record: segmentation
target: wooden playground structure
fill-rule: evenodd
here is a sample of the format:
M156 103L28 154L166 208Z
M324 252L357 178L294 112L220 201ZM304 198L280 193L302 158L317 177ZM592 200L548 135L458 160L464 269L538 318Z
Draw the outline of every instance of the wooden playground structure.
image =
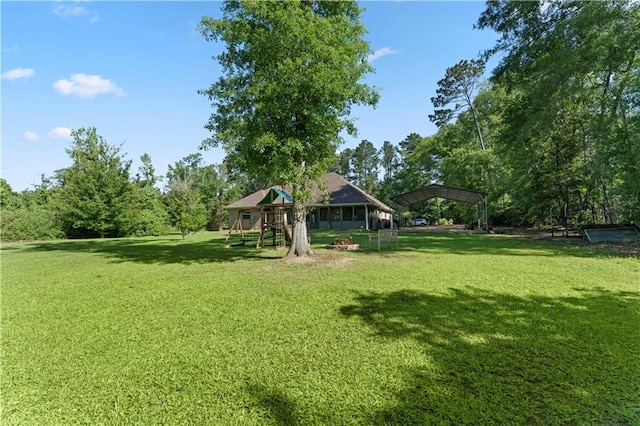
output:
M260 213L259 233L251 232L247 232L243 229L242 218L242 214L238 214L236 219L227 236L226 240L227 242L234 232L239 233L241 238L241 245L245 245L247 241L251 242L256 241L256 248L273 247L277 249L284 248L290 243L292 236L292 228L288 221L291 216L291 196L282 190L272 189L255 208L248 210L249 213L259 211Z

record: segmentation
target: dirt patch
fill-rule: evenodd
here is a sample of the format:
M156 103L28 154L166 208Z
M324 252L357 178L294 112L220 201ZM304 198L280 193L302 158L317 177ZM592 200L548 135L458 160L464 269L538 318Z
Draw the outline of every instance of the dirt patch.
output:
M553 236L549 230L529 228L501 228L500 234L492 233L489 236L504 238L520 238L550 241L561 245L582 246L588 249L605 250L610 251L624 257L633 257L640 258L640 242L612 242L590 243L586 240L576 231L572 231L568 237L564 237L557 231ZM404 233L483 233L485 232L466 229L465 225L433 225L429 226L405 228L400 229Z
M276 261L283 264L313 264L333 266L340 266L345 265L353 261L354 259L350 257L344 256L337 254L330 253L324 254L316 254L312 257L297 257L289 258L285 257Z
M596 247L601 247L606 249L611 250L627 257L633 257L640 258L640 242L632 242L628 243L604 243L588 244Z
M567 238L558 237L550 239L555 243L576 246L581 246L586 248L610 251L622 257L631 257L640 258L640 242L607 242L591 243L581 238Z
M624 257L633 257L640 258L640 242L608 242L590 243L578 234L573 234L569 237L559 236L556 232L556 236L552 236L550 231L533 229L515 229L506 229L504 234L489 234L498 237L511 237L543 240L562 245L575 246L580 246L590 249L605 250L613 252Z
M469 229L464 225L428 225L424 226L420 226L406 227L400 228L401 233L419 233L423 232L428 233L471 233L475 231Z

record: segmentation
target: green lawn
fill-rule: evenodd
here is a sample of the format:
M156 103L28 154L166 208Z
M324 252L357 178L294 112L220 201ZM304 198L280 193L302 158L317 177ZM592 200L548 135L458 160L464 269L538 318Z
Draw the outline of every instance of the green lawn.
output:
M328 234L313 234L316 262L282 262L283 250L223 247L224 233L203 233L182 239L178 236L136 239L69 241L3 245L1 253L1 421L2 425L119 424L402 424L585 424L640 425L640 260L581 247L487 235L451 234L401 234L399 249L334 253L322 248L332 237ZM355 235L362 244L366 236Z

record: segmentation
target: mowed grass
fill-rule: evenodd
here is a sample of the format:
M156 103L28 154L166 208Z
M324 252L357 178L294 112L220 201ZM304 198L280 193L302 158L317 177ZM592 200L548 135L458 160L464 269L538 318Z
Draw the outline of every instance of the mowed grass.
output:
M430 424L640 424L640 260L582 247L485 235L453 234L401 234L398 249L367 250L366 235L353 235L364 251L333 253L322 248L333 236L327 233L314 234L315 262L282 262L283 250L224 247L224 233L202 233L182 239L178 237L4 244L1 253L1 423L5 425L116 424Z

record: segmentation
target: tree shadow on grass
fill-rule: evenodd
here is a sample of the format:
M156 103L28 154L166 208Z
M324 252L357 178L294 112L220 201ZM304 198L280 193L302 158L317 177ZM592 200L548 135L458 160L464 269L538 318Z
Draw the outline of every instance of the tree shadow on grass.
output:
M451 289L447 295L434 295L413 291L399 291L387 293L363 292L356 295L354 304L342 307L341 313L347 317L358 317L379 337L385 339L404 339L417 342L434 365L428 366L405 365L399 367L405 377L405 385L385 409L369 414L369 424L640 424L640 292L614 292L601 289L596 290L576 289L578 296L554 298L541 296L520 297L475 289Z
M302 424L299 413L296 401L288 397L282 392L271 389L263 385L254 383L248 385L246 389L252 401L252 406L257 408L261 413L261 418L271 420L272 424L283 425Z
M214 238L204 241L193 241L170 236L166 237L135 239L113 239L69 240L26 244L23 249L48 252L80 252L101 254L106 256L114 262L135 262L147 264L198 264L216 262L230 262L251 259L256 260L273 258L273 254L267 251L258 251L254 246L248 245L233 247L224 247L224 238Z

